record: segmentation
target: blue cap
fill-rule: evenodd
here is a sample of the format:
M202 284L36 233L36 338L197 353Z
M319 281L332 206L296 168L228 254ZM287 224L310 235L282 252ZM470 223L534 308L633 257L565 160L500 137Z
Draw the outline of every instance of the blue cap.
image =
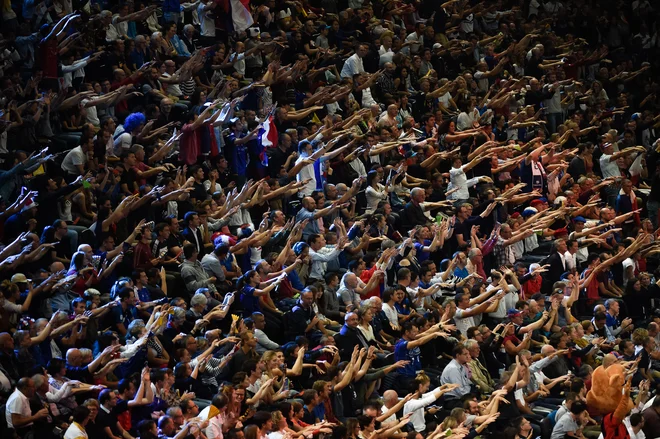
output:
M537 199L543 203L548 203L548 199L544 197Z
M515 309L509 309L507 313L507 316L510 318L518 316L522 314L522 311Z
M523 218L529 217L539 212L538 211L538 210L534 208L525 208L521 214Z
M575 222L586 223L587 221L584 217L580 216L576 216L578 217L573 218L573 222Z

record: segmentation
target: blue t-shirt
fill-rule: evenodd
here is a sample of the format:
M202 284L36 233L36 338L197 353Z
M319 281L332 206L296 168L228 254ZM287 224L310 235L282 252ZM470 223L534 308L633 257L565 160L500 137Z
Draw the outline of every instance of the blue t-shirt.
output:
M320 421L324 421L325 419L325 404L321 403L315 407L314 408L312 412L315 418L319 419Z
M462 268L457 267L454 271L454 276L455 276L459 278L464 279L468 277L469 273L466 267Z
M287 277L290 282L292 287L297 290L302 291L305 287L301 281L298 274L295 269L294 270L289 273L288 273ZM287 266L283 266L284 269Z
M606 324L607 326L612 328L615 329L619 326L619 322L617 318L612 316L608 313L606 313Z
M396 312L403 315L409 315L410 313L410 309L403 303L399 304L401 303L396 302L395 305ZM405 303L405 298L404 301Z
M251 286L244 286L241 292L240 301L243 306L244 310L244 316L249 317L253 312L260 311L259 300L258 296L254 295L255 288Z
M425 239L423 243L416 242L415 241L414 246L416 250L416 255L417 259L420 264L425 261L429 259L430 255L430 252L426 252L422 250L424 248L422 247L427 247L431 245L431 240L426 240Z
M420 348L416 347L412 349L408 349L408 342L403 339L397 340L394 350L395 361L407 360L411 362L399 370L399 374L410 377L415 377L417 372L422 369L420 356L421 352Z
M138 290L138 298L140 302L151 302L151 297L149 291L146 287L144 287Z
M137 308L134 306L130 306L124 311L121 306L116 306L111 309L112 320L116 324L123 324L126 329L133 320L137 319Z
M303 238L306 240L310 235L315 234L319 234L320 232L318 221L314 219L315 212L311 212L304 208L302 208L296 215L296 222L300 222L306 219L310 220L303 230Z
M235 133L231 133L227 138L226 149L227 158L231 167L231 170L237 175L246 175L246 173L248 162L248 152L246 144L236 145L235 142L237 139Z

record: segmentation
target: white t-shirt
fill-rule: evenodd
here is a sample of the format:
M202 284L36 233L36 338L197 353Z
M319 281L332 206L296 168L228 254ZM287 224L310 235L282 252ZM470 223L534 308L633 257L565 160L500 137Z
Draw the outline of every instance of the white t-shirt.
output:
M115 155L119 156L125 151L129 150L132 145L132 134L125 132L114 139L114 149Z
M467 336L467 330L471 327L475 326L474 317L470 316L471 317L463 317L463 314L467 311L469 311L469 308L465 310L457 308L454 316L454 320L457 328L462 334Z
M106 40L107 42L111 42L115 41L119 39L120 35L116 27L112 24L110 24L107 29L106 32Z
M215 185L214 189L213 187L213 192L221 192L222 190L222 188L220 184L216 182ZM207 180L203 182L204 186L207 191L209 190L211 186L211 181L209 180Z
M467 130L472 128L475 121L478 120L479 116L478 110L476 108L468 112L461 112L457 119L456 129L459 131Z
M485 76L485 72L477 71L473 74L473 76L477 83L479 90L484 92L488 91L489 87L489 82L488 77Z
M113 17L112 24L116 29L119 35L122 36L128 36L128 21L118 21L120 17L119 16L118 14Z
M200 3L197 9L200 22L201 31L201 35L207 37L216 37L216 32L214 18L210 17L210 11L204 11L205 5L204 3Z
M490 316L494 318L499 318L501 319L506 317L507 315L507 303L504 297L503 299L499 300L498 307L495 312L489 313L489 317ZM486 291L490 291L494 289L499 289L499 286L494 286L491 284L487 286Z
M449 108L449 103L452 96L450 92L448 92L438 98L438 102L442 104L445 108Z
M0 389L6 392L8 392L12 387L11 382L7 376L1 371L0 372Z
M240 74L244 76L246 71L245 54L243 53L238 54L234 52L234 53L231 54L229 61L233 62L234 60L239 59L233 65L234 70Z
M368 186L365 192L366 197L367 201L367 206L366 213L371 214L376 210L380 202L388 199L388 195L385 189L382 185L378 185L380 186L378 190L374 189L372 186Z
M301 197L307 196L311 196L313 191L316 190L316 181L314 169L314 165L310 164L303 167L297 175L297 181L299 182L303 181L307 179L311 179L302 189L300 192ZM296 164L301 161L309 157L305 157L301 156L297 159Z
M459 189L448 196L448 199L455 200L464 200L469 198L469 188L478 183L478 178L474 178L468 179L465 173L464 169L466 165L464 165L459 168L451 168L449 172L450 174L450 183L447 189L452 189L458 187Z
M573 254L568 251L564 253L564 258L566 263L566 267L568 270L572 270L572 269L577 267L577 253Z
M398 314L395 308L386 303L383 303L382 308L382 309L389 321L392 325L399 326L398 318Z
M96 127L100 127L100 120L99 120L96 106L91 106L86 108L86 118L87 122L92 124ZM84 105L91 100L85 99L80 102Z
M65 171L71 174L80 174L79 170L77 167L79 164L84 166L87 161L86 155L82 149L82 146L78 146L70 151L65 157L60 167Z
M612 155L603 154L600 159L601 172L604 178L615 177L620 177L621 173L616 160L612 161L611 160Z
M11 414L18 414L27 417L33 416L31 411L28 398L24 395L17 389L9 396L6 406L6 420L8 428L13 428L12 418ZM32 423L23 426L27 427L32 425Z

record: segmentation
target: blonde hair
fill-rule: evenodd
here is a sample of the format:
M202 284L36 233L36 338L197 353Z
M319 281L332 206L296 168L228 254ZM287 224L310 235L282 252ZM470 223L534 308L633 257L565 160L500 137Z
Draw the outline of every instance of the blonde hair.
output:
M441 425L441 429L444 430L458 427L458 423L457 419L451 416L447 416Z
M83 358L87 358L88 357L93 359L93 353L91 349L85 348L80 348L79 351L81 355Z
M261 359L267 366L270 361L271 361L276 358L277 354L277 352L276 351L268 350L262 355ZM264 373L268 376L268 377L273 378L273 374L271 370L267 367Z
M430 378L422 371L423 372L418 373L414 379L416 387L417 388L421 385L425 384L429 382L430 382Z
M634 344L637 345L642 345L643 343L645 338L648 337L648 330L643 328L638 328L633 331L631 338Z
M275 428L277 428L280 422L283 418L283 415L281 411L277 410L272 412L271 417L274 427Z
M261 358L261 361L268 363L268 362L273 360L277 356L277 352L276 351L268 350L269 351L265 351Z
M83 406L88 407L93 406L97 408L98 410L100 407L100 405L97 399L96 399L91 398L84 401Z

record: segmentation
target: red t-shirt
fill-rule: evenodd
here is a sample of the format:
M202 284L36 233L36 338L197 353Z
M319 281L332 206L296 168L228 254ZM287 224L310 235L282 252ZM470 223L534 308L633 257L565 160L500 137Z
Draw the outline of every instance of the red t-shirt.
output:
M374 265L371 269L365 270L361 273L360 278L363 282L368 283L371 278L374 274L377 269L377 265ZM369 291L367 293L364 297L367 298L376 297L380 297L380 285L377 285L376 287Z
M536 278L532 278L525 282L523 285L524 298L527 299L531 298L531 296L541 291L542 281L542 276L537 276Z
M587 298L589 300L598 300L600 299L599 290L599 284L598 280L594 278L587 286L586 288Z
M57 38L52 38L47 41L43 42L39 45L39 60L38 62L43 71L43 77L48 78L58 78L58 56L59 52Z
M199 140L197 131L192 129L192 124L184 124L181 130L182 134L180 145L180 159L189 166L195 164L200 153Z

